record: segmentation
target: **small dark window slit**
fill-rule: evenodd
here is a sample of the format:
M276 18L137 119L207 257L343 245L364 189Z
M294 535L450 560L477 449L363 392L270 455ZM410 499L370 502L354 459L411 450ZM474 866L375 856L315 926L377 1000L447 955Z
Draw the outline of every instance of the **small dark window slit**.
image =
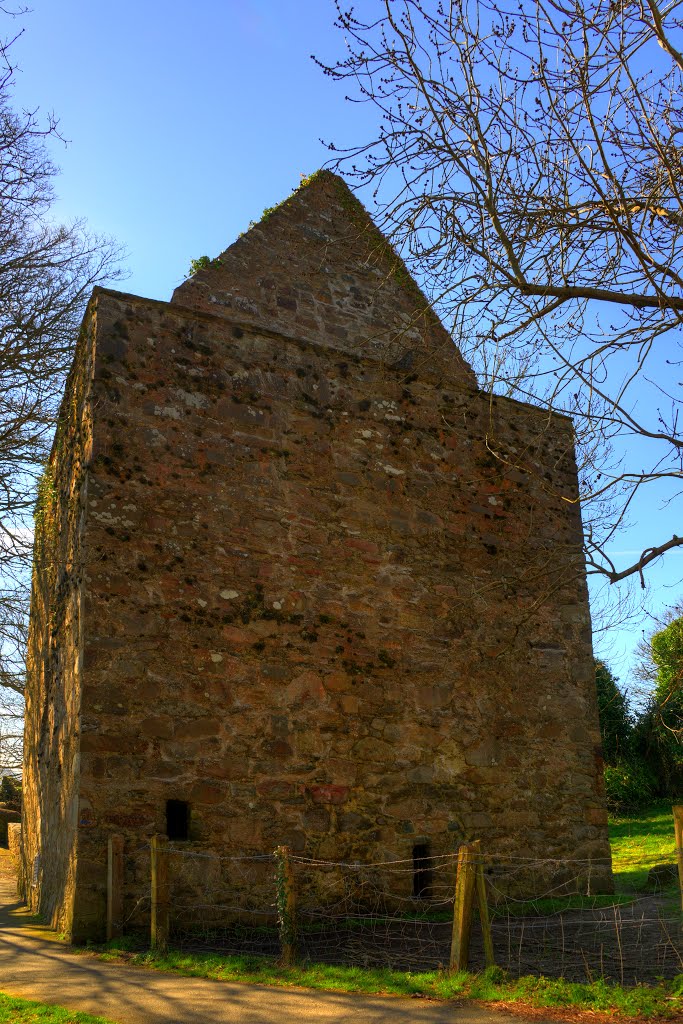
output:
M189 838L190 816L190 804L186 801L171 799L166 802L166 833L168 838L172 840L186 840Z
M413 848L413 895L416 898L427 899L431 896L432 874L430 863L430 848L428 843L418 843Z

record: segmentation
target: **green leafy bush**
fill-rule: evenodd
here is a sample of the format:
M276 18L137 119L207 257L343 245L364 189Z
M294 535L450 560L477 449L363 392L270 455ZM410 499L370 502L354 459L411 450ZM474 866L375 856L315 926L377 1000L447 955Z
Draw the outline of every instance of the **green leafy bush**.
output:
M620 759L612 765L605 765L604 774L608 808L613 812L636 808L650 802L658 791L658 781L656 775L643 759L632 754L626 759Z

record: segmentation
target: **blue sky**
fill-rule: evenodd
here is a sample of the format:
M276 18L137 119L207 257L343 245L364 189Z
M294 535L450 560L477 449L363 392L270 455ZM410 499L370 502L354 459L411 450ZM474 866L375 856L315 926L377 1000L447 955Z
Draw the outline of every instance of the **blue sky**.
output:
M79 0L33 0L32 11L19 22L26 30L12 52L20 66L15 89L16 106L55 111L68 145L53 144L50 151L61 169L57 218L85 217L92 229L115 236L127 249L130 275L121 288L164 300L187 274L191 258L219 253L267 207L281 201L298 183L301 175L310 173L329 159L321 137L341 145L362 140L372 131L375 115L370 107L345 102L343 88L326 78L309 57L313 53L331 61L343 55L343 39L334 28L333 0L206 0L192 8L176 0L118 0L117 4ZM667 508L650 498L632 510L633 527L611 549L618 567L628 565L646 544L659 543L681 529L676 501ZM683 595L683 554L676 552L650 571L649 607L656 613ZM633 647L649 621L643 619L598 640L598 647L626 680Z
M217 254L265 208L279 201L308 174L324 163L328 155L319 137L351 134L361 108L349 109L340 90L325 78L309 57L313 51L332 55L341 51L342 41L332 29L333 5L325 0L203 2L192 7L174 0L120 0L115 4L78 0L35 0L31 13L20 21L27 30L13 51L20 65L15 94L18 104L56 111L69 146L52 148L63 174L58 182L61 217L85 216L93 228L115 235L128 248L131 275L125 287L136 293L164 299L186 274L191 257Z

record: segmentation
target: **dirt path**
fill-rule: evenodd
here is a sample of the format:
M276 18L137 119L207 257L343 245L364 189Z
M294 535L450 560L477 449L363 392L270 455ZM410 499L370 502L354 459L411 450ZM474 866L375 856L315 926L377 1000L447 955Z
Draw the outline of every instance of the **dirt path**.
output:
M387 998L245 985L184 977L100 962L97 958L70 952L46 926L36 925L17 901L14 880L8 870L8 860L5 851L0 856L0 991L105 1016L121 1024L300 1024L305 1021L314 1024L520 1024L521 1018L469 1005L444 1004L398 998ZM535 1017L533 1024L541 1024L551 1018Z

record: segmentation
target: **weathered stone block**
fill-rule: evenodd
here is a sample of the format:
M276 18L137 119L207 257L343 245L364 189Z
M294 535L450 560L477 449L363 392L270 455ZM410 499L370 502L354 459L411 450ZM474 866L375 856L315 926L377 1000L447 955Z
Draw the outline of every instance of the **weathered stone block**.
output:
M588 824L607 826L608 817L606 808L602 807L591 807L586 809L585 814L585 819Z
M310 787L310 793L314 803L339 805L344 803L347 799L349 794L349 787L340 785L315 785Z

